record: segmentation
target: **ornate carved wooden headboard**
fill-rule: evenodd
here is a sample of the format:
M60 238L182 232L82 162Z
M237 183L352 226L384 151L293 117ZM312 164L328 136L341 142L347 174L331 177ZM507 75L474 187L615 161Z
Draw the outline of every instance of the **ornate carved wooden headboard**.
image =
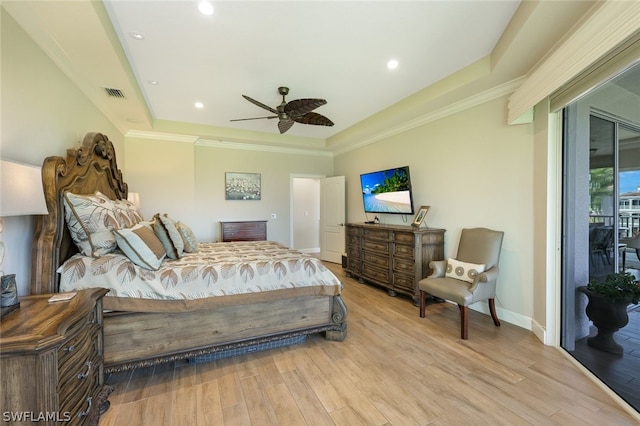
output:
M51 156L45 159L42 168L42 175L45 198L49 214L39 217L32 247L31 294L55 293L59 291L59 277L56 271L60 265L78 251L65 224L62 196L67 191L78 194L91 194L98 190L113 199L127 199L128 188L122 177L122 173L117 167L115 151L112 143L107 136L100 133L87 133L80 148L68 150L66 157Z

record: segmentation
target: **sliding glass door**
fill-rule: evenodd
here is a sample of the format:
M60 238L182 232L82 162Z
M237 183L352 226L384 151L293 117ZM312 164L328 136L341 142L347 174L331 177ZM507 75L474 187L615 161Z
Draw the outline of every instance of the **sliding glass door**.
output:
M589 93L563 110L563 174L561 346L640 412L640 397L633 392L628 392L628 383L640 383L640 358L632 354L640 352L640 342L636 339L622 336L617 340L624 348L624 354L616 355L588 346L587 338L596 332L585 313L587 297L576 289L592 280L600 280L612 272L628 271L640 278L640 251L632 247L640 241L634 239L640 229L640 65ZM630 330L640 330L640 311L630 317Z

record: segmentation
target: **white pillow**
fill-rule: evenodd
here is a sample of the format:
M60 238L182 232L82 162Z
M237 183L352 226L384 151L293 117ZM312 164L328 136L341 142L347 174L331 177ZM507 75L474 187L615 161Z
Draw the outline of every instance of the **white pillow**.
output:
M142 221L142 217L133 204L125 200L112 200L97 190L94 194L74 194L66 191L63 195L63 202L65 209L65 219L72 238L81 253L87 256L98 257L113 252L117 247L116 237L113 233L114 229L128 228Z
M65 219L72 238L81 253L87 256L97 257L115 251L117 245L113 230L119 228L119 223L114 213L114 206L113 201L99 191L89 195L80 195L66 192L62 195L65 209Z
M484 272L485 268L485 264L476 264L459 261L452 258L447 260L447 267L445 276L451 278L473 283L478 274Z

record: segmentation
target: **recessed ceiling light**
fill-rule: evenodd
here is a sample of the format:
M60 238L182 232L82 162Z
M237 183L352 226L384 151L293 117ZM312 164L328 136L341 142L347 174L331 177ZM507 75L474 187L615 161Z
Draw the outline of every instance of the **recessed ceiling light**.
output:
M204 105L202 102L196 102L195 105L196 108L201 109L205 106Z
M158 85L158 81L152 80L148 80L148 83L151 85Z
M393 59L387 62L387 68L391 70L393 70L397 68L399 64L397 60Z
M198 8L201 13L205 15L212 15L214 11L213 6L210 2L206 1L202 1L198 4Z
M130 32L129 35L134 39L139 40L143 40L144 38L144 37L141 33L135 32Z

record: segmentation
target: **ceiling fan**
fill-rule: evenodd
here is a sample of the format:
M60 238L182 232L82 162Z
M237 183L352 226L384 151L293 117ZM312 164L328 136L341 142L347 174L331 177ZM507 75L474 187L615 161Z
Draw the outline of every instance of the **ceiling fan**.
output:
M229 121L240 121L262 119L270 119L279 118L278 127L281 135L292 127L295 122L305 124L329 126L335 125L329 118L317 113L311 111L327 103L325 99L299 99L286 102L285 97L289 92L289 88L285 87L279 87L278 91L282 98L282 102L275 109L245 95L241 95L248 101L276 115L271 116L239 119L233 119Z

